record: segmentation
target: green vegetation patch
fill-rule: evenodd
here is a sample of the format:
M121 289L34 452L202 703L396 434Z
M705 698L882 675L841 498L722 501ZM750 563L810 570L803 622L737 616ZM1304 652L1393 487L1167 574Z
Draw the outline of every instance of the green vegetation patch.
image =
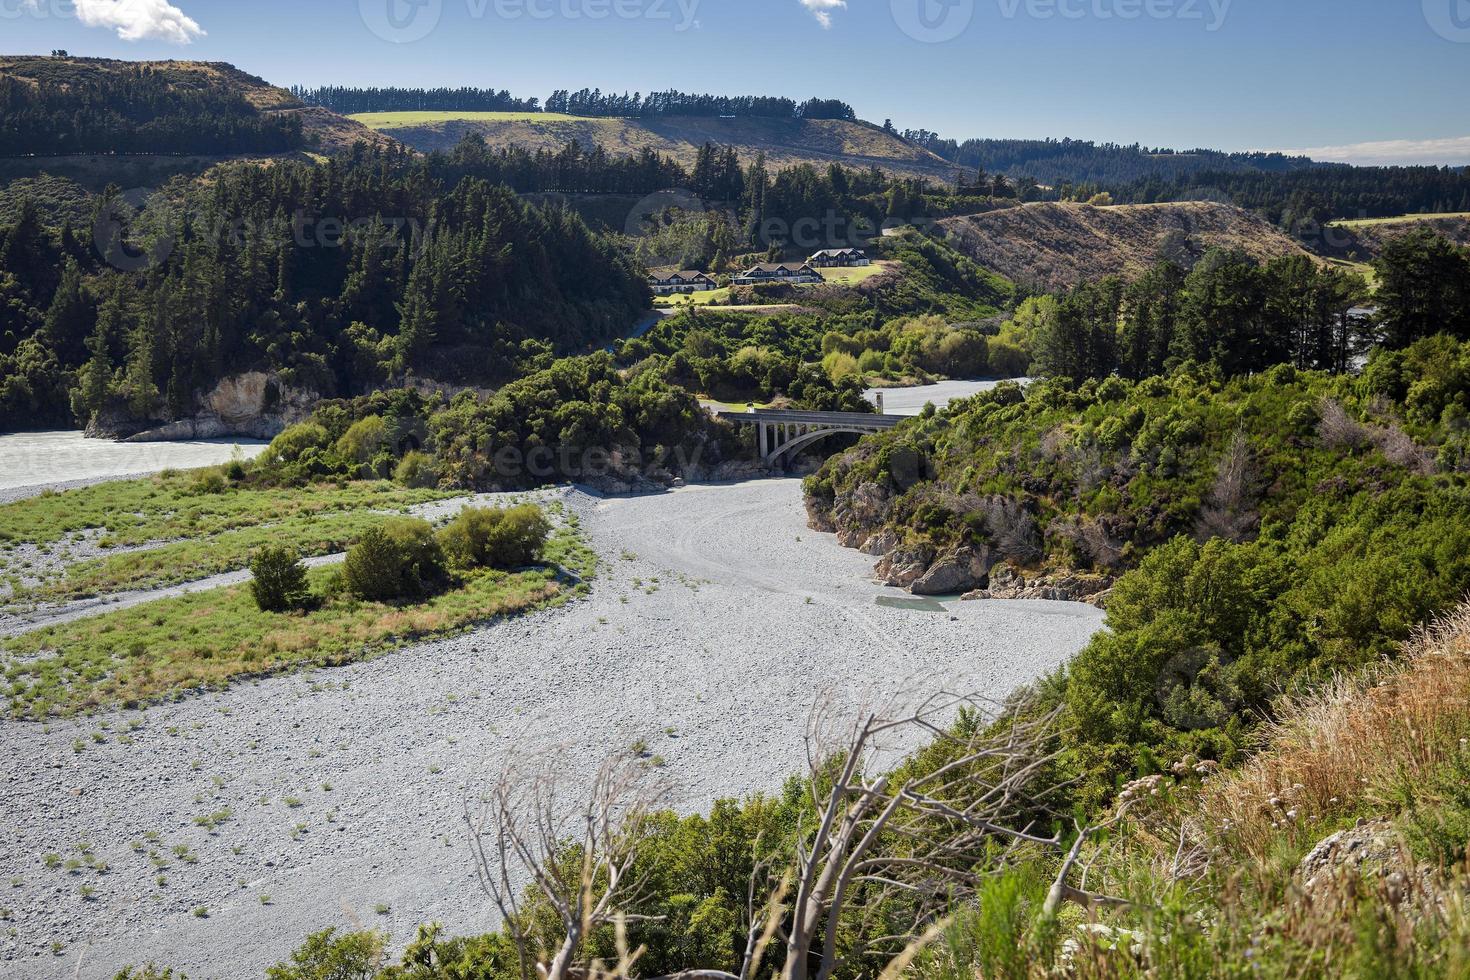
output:
M448 634L494 618L525 613L567 594L549 568L517 573L480 569L463 574L454 587L414 605L363 602L335 590L336 569L313 569L308 576L315 592L330 594L317 608L307 613L284 615L259 611L247 585L166 599L45 629L6 641L2 648L11 660L5 675L9 711L13 716L38 718L92 708L145 702L196 688L220 686L243 676L264 674L303 665L334 665L352 662L393 645ZM561 534L551 551L560 555L575 552L580 544Z
M11 599L60 600L180 583L243 568L254 550L268 543L285 545L306 556L339 552L382 513L451 497L453 493L427 489L406 489L380 480L298 487L257 488L229 483L215 469L141 480L111 483L32 498L0 507L0 523L9 542L53 546L80 532L99 529L105 532L99 543L105 548L142 548L73 563L61 574Z

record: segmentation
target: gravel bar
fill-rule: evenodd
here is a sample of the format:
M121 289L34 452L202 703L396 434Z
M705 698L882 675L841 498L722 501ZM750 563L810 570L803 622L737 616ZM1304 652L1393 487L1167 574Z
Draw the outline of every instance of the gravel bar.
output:
M1102 613L1085 605L1037 602L944 602L943 612L877 602L911 598L870 583L871 559L806 528L799 480L772 480L732 485L696 486L656 495L602 499L573 490L560 491L604 563L588 599L340 668L299 671L140 710L48 723L0 721L0 750L7 759L0 805L0 911L0 974L25 978L109 978L122 966L152 961L180 968L193 979L259 977L312 931L328 927L385 929L398 949L422 922L439 921L453 934L491 929L496 919L476 884L463 830L462 807L508 755L557 744L591 770L606 756L641 741L665 760L673 807L701 811L720 797L775 790L803 764L802 738L813 701L824 692L855 706L907 685L999 696L1061 664L1102 627ZM228 813L213 829L197 820Z

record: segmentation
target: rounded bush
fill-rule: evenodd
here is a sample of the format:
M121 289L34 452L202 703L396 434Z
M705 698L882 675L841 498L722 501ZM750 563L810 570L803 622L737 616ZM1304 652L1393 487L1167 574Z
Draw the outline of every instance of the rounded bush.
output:
M487 568L509 569L532 564L540 559L550 528L540 508L533 505L523 505L509 509L465 508L438 533L439 541L450 562L458 568Z
M408 488L432 488L439 483L439 474L436 462L429 454L416 450L411 450L399 462L394 472L394 481Z
M294 462L310 449L320 450L331 444L330 435L324 427L314 423L305 422L289 426L274 438L265 454L267 459L274 462Z
M347 553L342 572L347 589L353 594L370 601L388 601L423 597L442 584L445 577L444 554L429 524L421 520L403 518L391 520L366 531Z
M309 597L306 569L299 561L296 554L281 546L267 545L255 553L250 564L252 574L251 591L258 608L267 612L286 612L304 607Z

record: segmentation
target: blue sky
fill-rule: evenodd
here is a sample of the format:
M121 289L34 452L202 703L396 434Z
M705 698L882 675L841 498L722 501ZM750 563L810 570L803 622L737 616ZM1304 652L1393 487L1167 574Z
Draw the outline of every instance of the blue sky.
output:
M1470 163L1470 0L0 0L0 49L7 53L45 52L60 46L75 54L136 58L180 57L230 61L277 84L482 85L544 98L553 88L656 89L845 98L866 118L958 137L1070 137L1182 147L1307 149L1326 159Z

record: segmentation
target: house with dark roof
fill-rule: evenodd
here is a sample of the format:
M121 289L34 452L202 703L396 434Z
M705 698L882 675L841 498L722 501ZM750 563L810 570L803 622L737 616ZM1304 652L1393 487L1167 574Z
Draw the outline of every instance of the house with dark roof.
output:
M821 275L808 263L762 263L748 269L732 280L735 285L752 285L768 283L785 283L792 284L815 283L824 281Z
M657 295L686 294L714 290L719 287L714 278L706 273L696 270L681 270L677 271L656 271L649 274L648 283L652 291Z
M830 248L818 251L809 258L808 264L814 267L859 267L871 265L871 261L862 249L852 248Z

